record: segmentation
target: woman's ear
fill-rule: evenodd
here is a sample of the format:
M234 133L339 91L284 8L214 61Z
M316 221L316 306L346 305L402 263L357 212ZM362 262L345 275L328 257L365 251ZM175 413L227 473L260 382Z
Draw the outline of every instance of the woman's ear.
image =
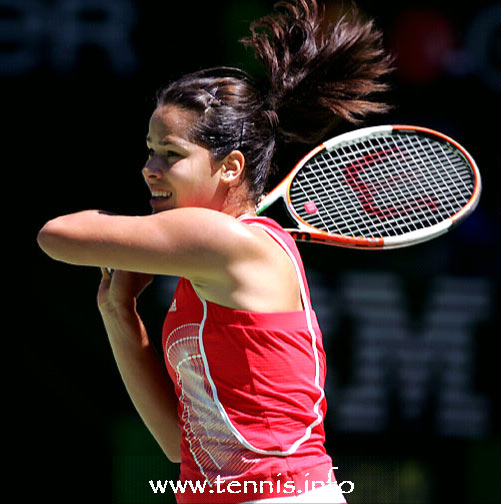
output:
M221 165L221 177L224 182L229 183L238 182L243 174L245 163L245 158L243 154L238 150L233 150L222 160Z

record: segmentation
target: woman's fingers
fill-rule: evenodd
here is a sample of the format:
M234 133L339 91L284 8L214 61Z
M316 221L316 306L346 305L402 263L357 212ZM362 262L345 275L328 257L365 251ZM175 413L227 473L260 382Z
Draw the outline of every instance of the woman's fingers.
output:
M100 268L102 275L102 280L111 280L113 270L109 269L111 268L102 267Z

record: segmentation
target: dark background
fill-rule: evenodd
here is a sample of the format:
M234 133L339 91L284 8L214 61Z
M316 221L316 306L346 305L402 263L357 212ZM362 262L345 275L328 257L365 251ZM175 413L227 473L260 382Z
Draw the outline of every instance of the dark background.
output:
M249 21L269 12L272 2L252 0L197 3L118 0L0 0L0 55L4 104L5 201L11 201L3 222L5 251L23 260L21 267L6 261L6 272L14 275L3 287L13 304L5 314L5 339L15 347L5 352L6 367L13 367L5 382L14 399L4 415L15 424L4 433L16 456L11 465L21 482L7 481L16 494L58 502L173 502L173 497L154 495L147 481L177 478L177 467L166 462L134 412L116 369L95 302L99 270L56 263L45 256L36 245L36 233L50 217L92 207L132 215L149 213L148 195L140 174L146 153L144 140L156 90L180 73L218 64L238 65L256 73L259 69L237 40L246 34ZM311 245L301 246L328 353L327 397L330 403L326 421L327 448L338 467L337 479L354 481L355 491L347 497L350 503L492 503L501 501L499 477L501 461L498 340L500 299L500 200L499 107L501 84L501 5L491 2L358 2L359 7L384 30L388 48L398 56L389 99L395 108L387 116L370 118L366 124L403 123L432 127L460 141L477 161L482 174L484 188L479 208L462 226L431 242L400 251L366 252ZM142 299L144 316L156 341L174 280L160 277ZM293 149L282 160L285 172L307 150ZM327 11L334 15L341 4L327 1Z

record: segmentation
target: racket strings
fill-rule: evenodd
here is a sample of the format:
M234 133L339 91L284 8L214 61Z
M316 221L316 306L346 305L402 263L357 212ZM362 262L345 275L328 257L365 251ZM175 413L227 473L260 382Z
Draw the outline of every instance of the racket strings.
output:
M377 162L370 165L367 181L363 182L365 190L364 197L370 200L371 204L368 209L366 204L364 210L369 210L371 214L378 216L385 233L389 234L393 231L400 234L411 230L407 223L395 219L392 223L388 222L388 216L395 216L405 208L414 214L414 218L418 218L415 208L409 204L411 197L408 186L402 183L408 176L403 171L398 169L398 165L395 161L401 156L401 150L392 145L383 138L378 141L373 140L369 142L370 148L375 149ZM380 171L375 176L374 164ZM361 169L366 169L362 164ZM359 154L363 155L359 148Z
M395 236L432 226L455 214L467 203L473 191L474 181L470 167L461 155L442 141L434 138L403 133L393 133L372 137L338 147L331 151L324 150L309 160L297 174L291 185L290 196L293 209L300 218L310 225L331 233L350 236L383 237Z

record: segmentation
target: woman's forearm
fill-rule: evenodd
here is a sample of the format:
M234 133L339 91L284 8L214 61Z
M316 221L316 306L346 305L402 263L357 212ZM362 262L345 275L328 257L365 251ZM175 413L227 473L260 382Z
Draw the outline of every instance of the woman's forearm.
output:
M149 341L144 325L133 308L112 311L101 310L102 316L116 362L126 388L133 403L144 422L169 459L174 462L180 462L180 431L177 412L177 399L174 392L173 385L167 372Z

